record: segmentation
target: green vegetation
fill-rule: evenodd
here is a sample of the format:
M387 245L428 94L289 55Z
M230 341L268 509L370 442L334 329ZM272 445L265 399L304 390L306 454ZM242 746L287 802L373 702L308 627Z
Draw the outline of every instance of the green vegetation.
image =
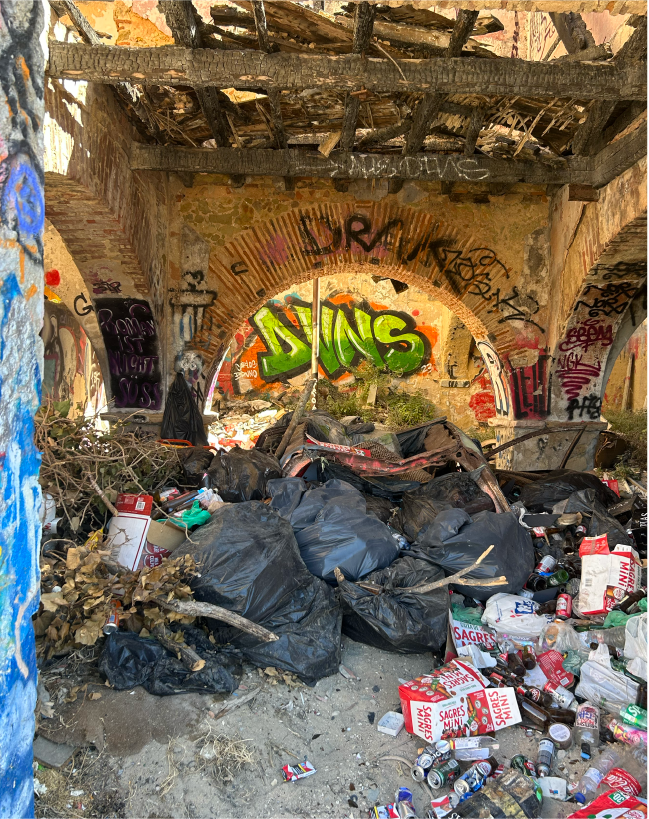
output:
M393 375L384 370L379 369L369 362L364 362L352 371L355 381L350 387L340 387L323 380L318 383L318 405L338 419L351 415L360 416L363 420L383 423L395 430L423 423L436 417L436 407L419 391L411 394L395 390L391 387ZM376 388L376 399L373 406L367 406L368 396L372 388Z
M623 478L637 471L646 469L647 463L647 415L645 411L638 412L617 410L606 410L605 419L610 423L612 430L623 436L630 446L629 451L619 458L614 471L615 477Z

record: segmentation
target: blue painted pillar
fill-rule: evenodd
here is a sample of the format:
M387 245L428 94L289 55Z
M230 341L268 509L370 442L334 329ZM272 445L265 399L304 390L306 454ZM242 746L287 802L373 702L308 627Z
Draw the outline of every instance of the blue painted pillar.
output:
M40 403L42 359L43 275L42 231L44 220L43 167L44 7L40 0L2 0L0 8L0 817L32 817L34 812L32 756L36 694L35 642L31 619L39 604L40 490L38 480L40 457L33 444L34 415Z

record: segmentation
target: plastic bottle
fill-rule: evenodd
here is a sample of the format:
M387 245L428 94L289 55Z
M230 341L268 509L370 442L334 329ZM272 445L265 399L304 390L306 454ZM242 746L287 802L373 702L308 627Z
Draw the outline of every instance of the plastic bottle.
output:
M575 718L575 725L574 738L576 743L581 749L581 757L584 759L590 759L592 753L599 745L600 711L598 706L586 701L578 706Z
M621 761L619 755L614 751L608 750L599 757L595 765L591 766L580 779L574 796L577 802L584 804L592 800L597 791L602 780L611 769L620 765Z
M646 767L647 761L647 732L612 718L608 723L606 730L610 735L610 739L620 741L632 747L632 754L635 759Z
M476 761L487 759L492 756L494 750L499 749L499 743L497 739L487 735L472 737L462 737L448 740L453 755L456 760L465 761Z

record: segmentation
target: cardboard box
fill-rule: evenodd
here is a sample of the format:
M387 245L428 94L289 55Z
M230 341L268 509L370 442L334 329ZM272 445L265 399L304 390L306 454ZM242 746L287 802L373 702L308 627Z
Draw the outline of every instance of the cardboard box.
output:
M170 556L173 552L186 538L186 531L168 521L157 521L151 520L146 536L146 545L140 560L141 566L154 567L161 564L163 558Z
M588 554L582 557L582 570L579 595L579 612L586 616L608 613L627 593L635 591L639 588L641 568L637 552L628 546L619 545L609 554Z
M478 646L482 650L489 651L496 647L495 632L487 627L467 623L451 618L451 623L453 639L456 649L471 644Z
M489 682L482 674L469 664L457 659L431 673L400 686L399 691L406 729L430 742L449 737L472 736L491 732L520 722L521 718L513 688L488 688Z
M148 530L151 522L150 514L152 509L153 497L148 495L139 495L119 494L115 504L118 514L111 518L108 534L108 545L115 560L130 570L135 570L143 565L143 558L146 547Z

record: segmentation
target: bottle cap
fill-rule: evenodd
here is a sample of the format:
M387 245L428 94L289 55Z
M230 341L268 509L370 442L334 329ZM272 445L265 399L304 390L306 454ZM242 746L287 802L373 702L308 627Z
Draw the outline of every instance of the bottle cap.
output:
M585 804L586 800L585 795L579 792L575 794L574 793L574 797L577 802L581 804Z

